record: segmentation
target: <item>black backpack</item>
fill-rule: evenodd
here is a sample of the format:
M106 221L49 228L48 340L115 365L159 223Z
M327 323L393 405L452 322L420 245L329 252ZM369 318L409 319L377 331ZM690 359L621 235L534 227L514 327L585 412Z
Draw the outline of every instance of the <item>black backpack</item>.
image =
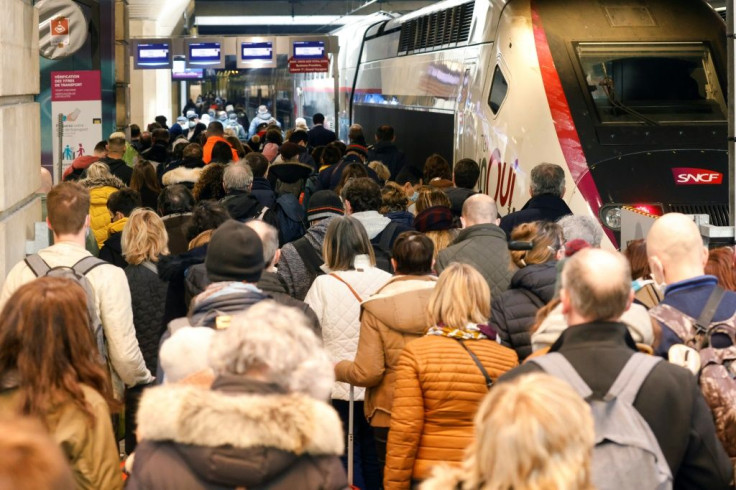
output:
M391 257L391 250L392 240L395 235L399 225L392 221L386 226L382 232L371 241L373 248L376 261L376 267L389 273L393 274L392 266L390 261Z
M305 235L307 229L306 214L298 199L294 194L286 193L277 198L274 209L267 209L263 215L263 220L278 229L279 233L279 245L280 247Z

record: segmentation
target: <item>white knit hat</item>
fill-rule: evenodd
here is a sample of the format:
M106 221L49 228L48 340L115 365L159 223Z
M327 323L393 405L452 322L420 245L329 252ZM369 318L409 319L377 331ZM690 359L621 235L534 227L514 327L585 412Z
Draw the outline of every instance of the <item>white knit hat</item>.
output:
M160 350L159 359L161 367L164 372L166 382L177 382L193 374L209 368L208 355L210 343L215 331L207 327L182 327L174 332L172 336L163 343Z

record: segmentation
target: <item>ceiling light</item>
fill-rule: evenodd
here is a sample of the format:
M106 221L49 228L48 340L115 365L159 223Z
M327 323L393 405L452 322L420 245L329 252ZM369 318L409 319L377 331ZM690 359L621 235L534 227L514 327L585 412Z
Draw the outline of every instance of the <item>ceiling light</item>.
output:
M339 24L346 24L363 20L365 16L316 15L306 16L285 16L195 16L195 24L199 26L260 26L267 24L286 26L291 25L316 25Z

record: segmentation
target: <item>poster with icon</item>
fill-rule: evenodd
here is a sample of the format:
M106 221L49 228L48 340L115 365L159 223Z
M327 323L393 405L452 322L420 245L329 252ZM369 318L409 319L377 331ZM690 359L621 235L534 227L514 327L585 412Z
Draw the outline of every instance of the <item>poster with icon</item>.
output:
M62 163L62 173L77 158L87 155L91 155L96 144L103 139L102 129L101 79L99 70L87 70L83 71L59 71L51 72L51 97L52 119L54 123L54 130L52 135L54 161L61 157ZM59 135L59 122L60 118L62 122L62 136L60 142Z

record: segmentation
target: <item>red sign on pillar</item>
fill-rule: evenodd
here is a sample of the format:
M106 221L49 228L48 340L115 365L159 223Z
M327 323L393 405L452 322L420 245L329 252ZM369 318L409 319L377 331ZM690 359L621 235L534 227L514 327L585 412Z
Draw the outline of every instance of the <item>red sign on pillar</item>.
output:
M329 58L309 58L303 59L291 57L289 59L289 73L304 73L329 72Z

